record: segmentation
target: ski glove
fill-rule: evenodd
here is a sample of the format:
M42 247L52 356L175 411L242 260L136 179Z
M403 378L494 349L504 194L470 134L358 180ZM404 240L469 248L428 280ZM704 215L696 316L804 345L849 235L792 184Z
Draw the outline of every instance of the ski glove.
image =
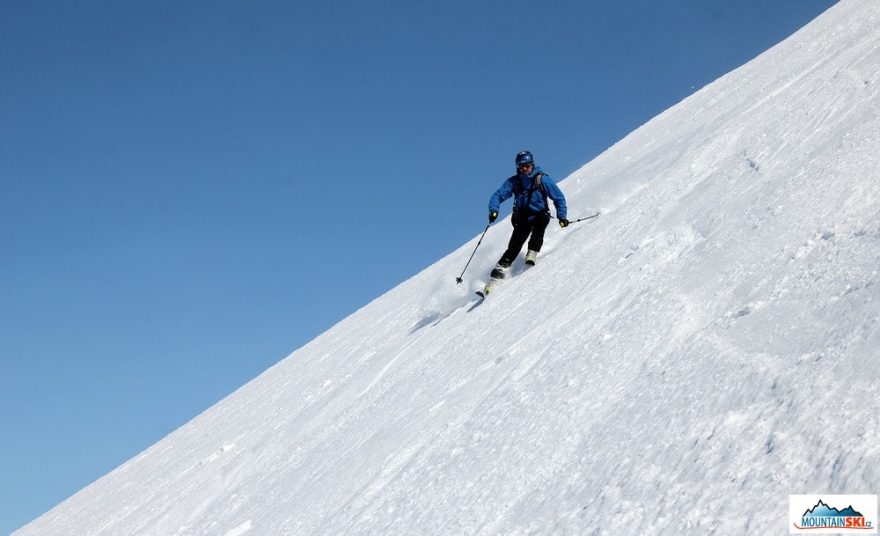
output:
M491 211L489 214L489 222L490 224L494 222L497 218L498 216L498 212L496 211Z
M570 222L565 218L559 218L559 223L560 227L564 228L568 226Z

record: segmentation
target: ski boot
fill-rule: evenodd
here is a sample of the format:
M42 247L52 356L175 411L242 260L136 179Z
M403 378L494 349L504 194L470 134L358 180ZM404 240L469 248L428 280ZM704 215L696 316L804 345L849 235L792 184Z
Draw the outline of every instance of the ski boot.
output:
M539 251L529 250L528 251L525 258L525 264L530 266L534 266L536 263L537 256Z
M505 266L498 263L490 273L490 277L493 279L504 279L508 276L509 266Z
M490 279L483 289L475 293L484 299L495 287L499 281L507 277L509 268L509 266L505 266L499 263L494 268L490 274Z
M477 294L484 298L490 294L495 287L497 279L490 279L481 292L477 292Z

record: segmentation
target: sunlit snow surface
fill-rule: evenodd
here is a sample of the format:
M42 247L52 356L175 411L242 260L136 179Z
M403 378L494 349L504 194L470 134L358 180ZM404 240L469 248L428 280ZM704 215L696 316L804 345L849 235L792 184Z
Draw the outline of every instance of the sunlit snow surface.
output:
M478 238L346 319L184 427L21 530L18 535L102 535L601 534L787 534L788 494L880 492L880 396L880 34L880 2L843 1L790 39L655 118L561 183L573 217L602 210L599 220L550 230L537 267L514 266L515 275L480 305L472 294L506 245L511 225L505 220L491 227L461 286L454 283Z

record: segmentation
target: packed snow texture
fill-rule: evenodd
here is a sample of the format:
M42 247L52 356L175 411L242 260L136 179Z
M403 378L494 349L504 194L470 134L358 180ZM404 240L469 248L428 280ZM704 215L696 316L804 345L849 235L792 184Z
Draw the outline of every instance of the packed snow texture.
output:
M473 294L505 247L511 227L506 220L491 227L461 286L454 282L476 244L477 238L347 318L188 424L19 531L17 535L133 535L578 534L787 534L788 495L804 493L877 493L880 489L880 275L880 2L853 0L841 2L791 38L664 112L560 183L575 217L602 210L601 218L562 229L552 225L536 268L514 264L515 275L481 304Z

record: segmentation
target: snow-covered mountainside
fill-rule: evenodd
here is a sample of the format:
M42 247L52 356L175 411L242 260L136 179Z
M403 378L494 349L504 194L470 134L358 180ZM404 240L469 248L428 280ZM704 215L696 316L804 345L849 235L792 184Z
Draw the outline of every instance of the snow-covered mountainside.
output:
M511 228L506 221L491 227L461 286L454 281L476 244L476 239L363 308L163 440L19 531L16 535L79 535L626 534L787 534L788 495L803 493L877 493L880 489L880 188L880 1L847 0L781 44L666 111L560 183L574 217L602 209L602 218L562 229L552 225L536 268L515 264L515 276L479 305L472 294L503 250Z

